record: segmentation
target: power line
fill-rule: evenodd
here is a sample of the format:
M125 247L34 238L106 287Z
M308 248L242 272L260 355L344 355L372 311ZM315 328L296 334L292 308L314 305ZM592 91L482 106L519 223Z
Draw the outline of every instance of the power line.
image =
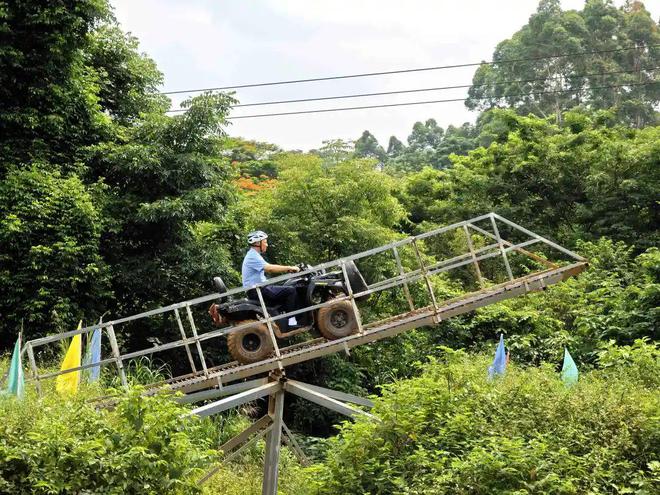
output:
M525 62L578 56L620 52L646 48L652 48L660 46L660 44L652 45L640 45L623 48L605 50L577 52L539 57L534 57L515 59L508 59L496 61L484 62L478 62L439 66L396 70L345 75L268 82L237 85L207 88L201 88L160 92L164 95L173 94L195 93L209 91L215 91L279 85L293 84L313 82L385 75L429 71L460 68L487 65L492 65Z
M406 106L429 104L455 102L465 101L469 98L457 98L450 99L423 101L400 103L372 105L310 110L272 113L248 115L229 117L228 120L292 115L322 113L379 108ZM482 100L524 96L534 96L550 94L573 93L578 93L582 90L558 90L556 91L549 91L525 93L496 95L488 97L476 98ZM645 83L636 83L595 87L589 88L593 90L619 88L637 86L645 86L658 83L655 79L654 81Z
M259 106L320 101L355 98L390 95L421 92L425 92L476 87L491 86L487 83L481 84L470 84L406 90L399 90L384 92L365 93L298 99L270 101L242 104L233 105L232 108ZM652 68L646 68L596 73L591 73L571 75L567 76L569 79L631 73L642 71L656 71L659 67ZM494 83L495 86L507 84L535 82L551 79L550 77L549 77L522 80L511 80ZM171 109L165 113L176 113L185 112L189 109Z

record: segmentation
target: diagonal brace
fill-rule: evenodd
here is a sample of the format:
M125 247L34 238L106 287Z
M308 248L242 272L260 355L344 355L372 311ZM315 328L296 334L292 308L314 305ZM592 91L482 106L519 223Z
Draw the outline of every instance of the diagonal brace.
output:
M227 396L255 388L268 382L267 378L262 378L243 382L241 382L220 388L216 388L188 394L175 399L179 404L192 403Z
M283 388L288 392L327 408L348 416L353 417L361 415L373 419L377 419L375 416L323 394L312 389L298 382L286 381Z
M232 396L211 403L192 410L187 416L197 415L201 417L206 417L252 401L262 397L276 393L282 389L281 383L277 382L272 382L265 385L260 386Z
M366 407L370 409L374 407L373 402L365 398L352 394L331 389L294 380L289 379L287 383L293 383L327 396L334 399L341 401L359 405Z
M238 449L225 458L221 460L218 464L209 470L203 477L199 479L197 483L200 485L204 483L209 479L227 462L238 455L246 449L252 445L258 440L269 433L270 433L274 426L271 424L260 432L250 440Z
M230 453L235 448L247 440L250 436L268 426L272 421L269 415L265 415L255 422L243 431L229 440L218 448L226 455Z
M282 423L283 433L283 439L286 444L290 447L298 459L300 463L304 466L309 466L310 462L302 449L295 438L293 434L284 422Z

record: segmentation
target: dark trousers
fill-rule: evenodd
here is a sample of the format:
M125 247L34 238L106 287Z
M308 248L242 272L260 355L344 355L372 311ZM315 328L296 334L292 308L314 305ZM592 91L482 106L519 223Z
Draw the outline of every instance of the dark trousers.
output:
M275 305L282 306L283 312L290 312L297 309L297 293L295 288L286 286L265 286L261 290L264 300L267 306L271 306ZM259 300L255 290L248 291L248 296L252 299Z

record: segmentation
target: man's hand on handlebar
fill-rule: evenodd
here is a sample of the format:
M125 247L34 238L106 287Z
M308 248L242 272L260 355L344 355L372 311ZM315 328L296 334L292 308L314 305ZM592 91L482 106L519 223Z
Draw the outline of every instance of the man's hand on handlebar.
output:
M288 266L288 271L291 273L295 273L300 271L302 269L298 266Z

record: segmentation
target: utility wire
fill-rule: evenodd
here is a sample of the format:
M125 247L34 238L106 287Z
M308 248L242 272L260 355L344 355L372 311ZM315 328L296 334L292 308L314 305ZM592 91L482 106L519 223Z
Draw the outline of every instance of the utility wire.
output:
M336 112L354 110L418 105L466 101L469 98L457 98L450 99L423 101L400 103L373 105L310 110L272 113L236 116L232 117L228 117L228 120L267 117L306 114ZM578 93L582 90L559 90L555 91L549 91L525 93L496 95L488 97L475 98L479 100L486 100L513 97L568 93ZM651 82L603 86L588 88L592 90L618 88L637 86L645 86L659 83L655 80Z
M273 105L306 102L331 100L355 98L424 92L477 87L490 86L489 82L481 84L476 84L458 85L428 88L382 92L341 95L332 96L286 100L270 101L242 104L233 105L232 108ZM656 71L659 67L646 68L596 73L591 73L571 75L566 76L566 79L582 78L629 73L634 73L642 71ZM506 84L525 83L543 81L554 78L548 77L520 80L511 80L494 83L494 87ZM187 111L189 108L168 110L166 113L178 113Z
M604 50L576 52L538 57L534 57L515 59L509 59L486 62L478 62L439 66L396 70L335 76L267 82L207 88L201 88L161 92L164 95L172 94L195 93L209 91L236 89L292 84L343 79L367 77L394 74L418 72L470 67L476 66L504 64L552 59L609 53L613 53L648 48L652 48L660 46L660 44L652 45L640 45L623 48Z

